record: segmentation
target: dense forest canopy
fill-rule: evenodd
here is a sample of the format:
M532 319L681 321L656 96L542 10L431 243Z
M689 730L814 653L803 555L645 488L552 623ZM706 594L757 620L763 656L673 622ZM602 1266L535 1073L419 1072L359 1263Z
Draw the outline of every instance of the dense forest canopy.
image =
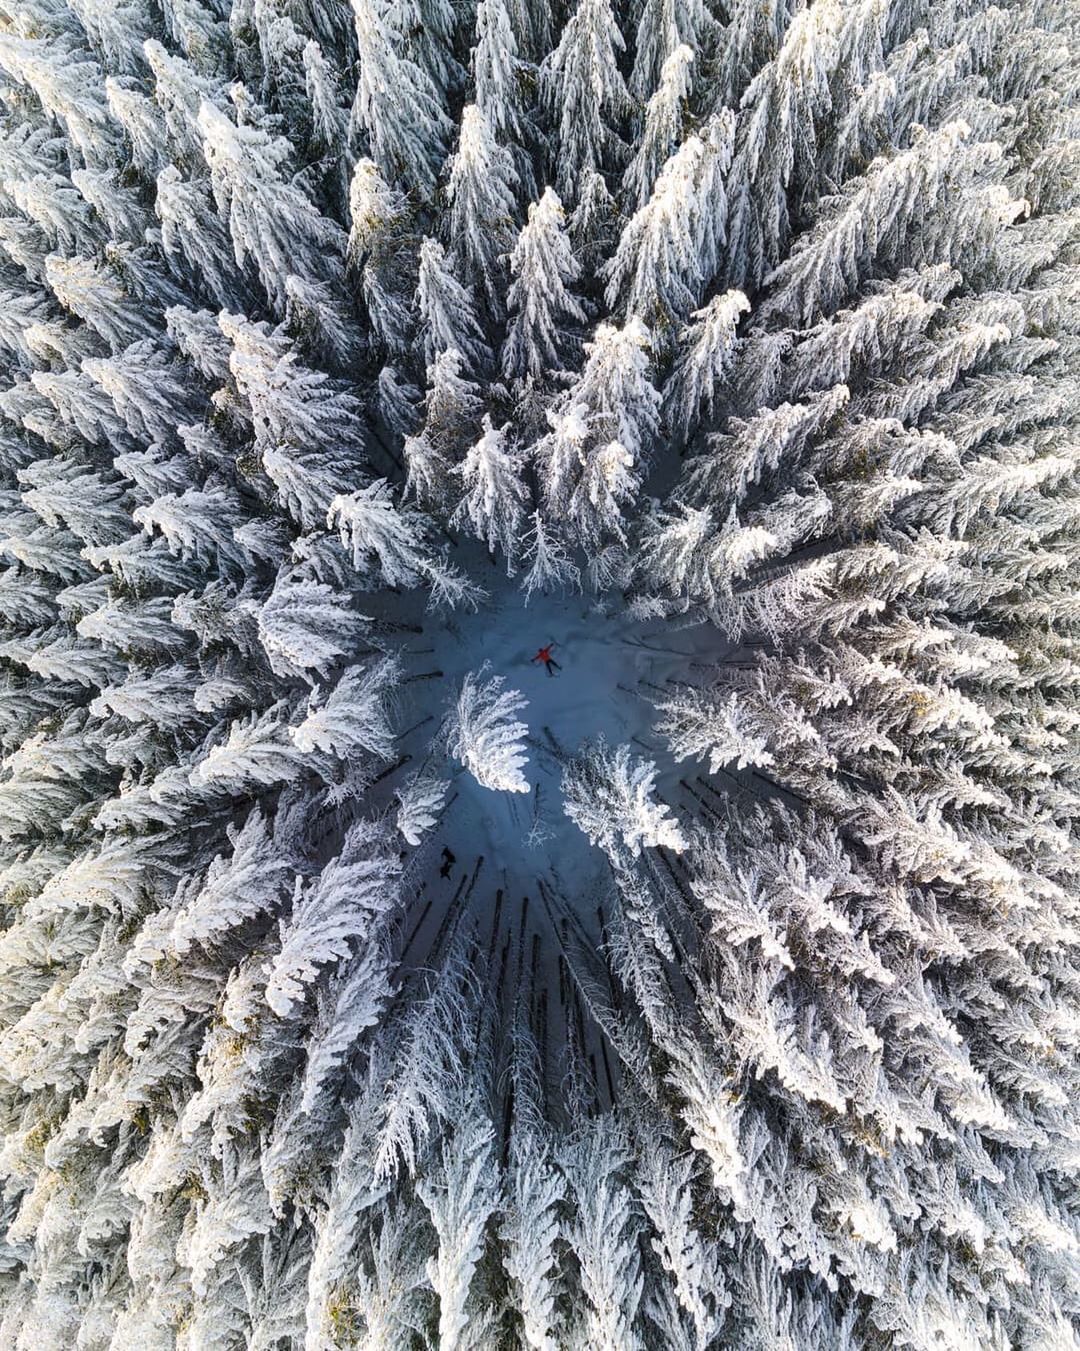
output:
M1075 1351L1080 1345L1080 656L1080 127L1072 0L158 0L0 0L0 1350L609 1351Z

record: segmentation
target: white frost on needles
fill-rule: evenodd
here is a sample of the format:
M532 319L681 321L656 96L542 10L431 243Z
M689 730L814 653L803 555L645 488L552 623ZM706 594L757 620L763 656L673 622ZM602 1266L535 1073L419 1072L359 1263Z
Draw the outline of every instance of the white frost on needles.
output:
M528 725L514 718L529 703L517 689L503 690L504 678L496 675L481 684L478 673L470 672L465 678L448 728L448 746L451 754L462 763L482 786L497 791L528 793L531 787L522 772L528 758L523 747Z

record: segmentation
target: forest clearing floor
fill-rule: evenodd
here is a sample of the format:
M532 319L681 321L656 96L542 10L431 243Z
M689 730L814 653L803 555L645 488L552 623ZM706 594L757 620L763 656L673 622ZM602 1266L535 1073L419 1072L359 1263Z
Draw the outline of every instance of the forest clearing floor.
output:
M423 610L424 596L417 596L409 614L399 602L393 615L422 629L400 644L403 678L398 697L402 753L410 758L388 779L390 788L427 763L452 780L440 821L406 861L402 973L436 967L454 929L464 922L489 954L489 979L502 985L502 1005L508 1012L524 988L531 1001L534 1033L556 1045L567 1017L590 1023L577 1004L563 953L569 942L594 948L601 943L611 875L605 857L564 813L561 780L564 765L588 741L603 737L612 747L624 743L657 766L656 792L686 825L702 813L701 799L682 784L699 772L692 764L676 765L653 724L657 716L653 701L676 689L677 682L706 683L728 649L712 626L635 621L619 594L534 594L527 604L519 584L477 546L463 544L461 563L490 593L479 610L437 614ZM446 755L439 743L440 728L467 674L485 666L529 702L518 716L528 727L528 794L490 791ZM532 656L549 642L560 669L551 675ZM608 1051L587 1026L583 1038L598 1062ZM597 1065L596 1082L610 1089L610 1067Z

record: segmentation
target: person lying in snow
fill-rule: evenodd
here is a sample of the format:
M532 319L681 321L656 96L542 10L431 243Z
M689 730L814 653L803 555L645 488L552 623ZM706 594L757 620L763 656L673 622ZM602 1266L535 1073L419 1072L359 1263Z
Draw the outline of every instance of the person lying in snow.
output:
M551 656L552 649L556 644L552 641L546 646L542 647L532 658L532 662L543 661L549 677L553 675L553 670L561 670L560 666Z

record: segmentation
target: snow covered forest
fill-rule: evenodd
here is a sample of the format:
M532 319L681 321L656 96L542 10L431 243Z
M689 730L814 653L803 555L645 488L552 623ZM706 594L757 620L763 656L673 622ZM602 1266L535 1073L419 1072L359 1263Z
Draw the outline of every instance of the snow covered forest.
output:
M1076 0L255 0L0 0L0 1351L515 1351L1077 1351L1080 1345L1080 156Z

